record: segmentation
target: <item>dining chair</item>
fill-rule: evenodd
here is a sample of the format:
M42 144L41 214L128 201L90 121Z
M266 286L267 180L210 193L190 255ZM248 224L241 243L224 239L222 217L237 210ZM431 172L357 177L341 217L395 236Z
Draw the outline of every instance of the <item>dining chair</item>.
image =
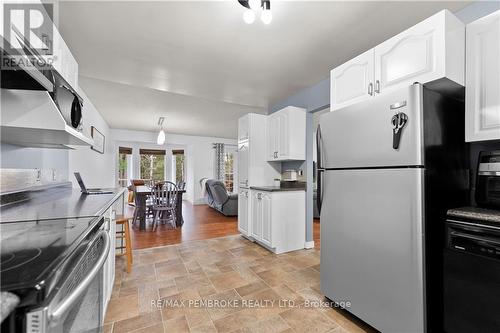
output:
M186 185L184 181L179 181L178 180L177 185L178 190L183 190L185 189L185 185Z
M168 181L155 183L151 190L152 204L151 208L154 216L153 221L153 231L155 231L160 221L169 221L175 229L176 227L176 209L177 195L178 189L175 183Z

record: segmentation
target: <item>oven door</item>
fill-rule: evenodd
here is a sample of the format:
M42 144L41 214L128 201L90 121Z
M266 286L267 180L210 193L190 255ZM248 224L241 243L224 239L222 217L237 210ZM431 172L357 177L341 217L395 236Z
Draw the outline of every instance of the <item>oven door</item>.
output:
M82 243L76 255L69 259L71 272L55 290L55 295L50 298L44 306L28 313L26 319L26 332L33 333L100 332L102 327L104 314L103 301L104 264L108 255L110 246L109 237L106 231L98 231L95 237L88 241Z

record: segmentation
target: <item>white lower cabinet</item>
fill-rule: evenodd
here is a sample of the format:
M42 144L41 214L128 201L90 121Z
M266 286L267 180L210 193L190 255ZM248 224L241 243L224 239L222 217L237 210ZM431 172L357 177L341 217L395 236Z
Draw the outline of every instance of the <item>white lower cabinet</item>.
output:
M104 230L106 230L108 234L110 243L110 247L107 259L104 264L103 275L103 292L104 296L103 298L104 302L103 307L105 315L108 303L111 298L111 296L113 289L115 277L115 269L116 235L116 219L117 211L119 214L123 214L123 205L124 199L122 194L113 204L103 215L105 221Z
M254 240L276 254L303 249L305 244L305 191L301 190L293 191L269 191L251 190L250 200L251 214L248 215L251 221L251 235Z
M240 189L239 193L238 204L238 229L241 234L247 237L251 237L249 225L249 206L250 206L249 202L250 190L246 189Z

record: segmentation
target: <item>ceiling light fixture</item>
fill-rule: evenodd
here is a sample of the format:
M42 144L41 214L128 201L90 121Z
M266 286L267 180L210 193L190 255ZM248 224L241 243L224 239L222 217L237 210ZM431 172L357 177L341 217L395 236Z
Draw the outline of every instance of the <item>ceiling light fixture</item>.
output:
M248 4L251 10L258 10L262 5L262 1L260 0L247 0Z
M164 144L166 139L166 135L164 130L163 127L163 123L165 119L164 117L160 117L158 123L159 128L160 126L160 131L159 131L157 139L157 143L158 145L162 145Z
M241 5L246 8L243 14L243 18L244 22L248 24L252 24L255 20L257 11L262 10L261 15L261 21L266 25L271 23L272 19L272 14L271 9L270 0L237 0Z
M243 14L243 18L244 22L248 24L252 24L255 20L256 15L255 14L253 10L249 9L247 9Z
M270 9L270 1L264 1L263 4L263 10L261 16L261 21L265 24L270 24L272 20L272 13Z

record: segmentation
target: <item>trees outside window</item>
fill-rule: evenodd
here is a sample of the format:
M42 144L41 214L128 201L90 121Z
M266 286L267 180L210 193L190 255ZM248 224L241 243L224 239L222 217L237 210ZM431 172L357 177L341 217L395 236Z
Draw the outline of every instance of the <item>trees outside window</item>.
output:
M185 174L185 159L184 150L174 150L172 151L173 157L173 167L174 165L173 172L173 178L175 183L184 182L186 181Z
M165 151L163 150L144 149L140 149L140 175L141 179L148 180L154 183L154 182L165 181Z
M131 173L132 163L132 148L123 147L119 147L118 158L118 186L123 187L128 187Z

